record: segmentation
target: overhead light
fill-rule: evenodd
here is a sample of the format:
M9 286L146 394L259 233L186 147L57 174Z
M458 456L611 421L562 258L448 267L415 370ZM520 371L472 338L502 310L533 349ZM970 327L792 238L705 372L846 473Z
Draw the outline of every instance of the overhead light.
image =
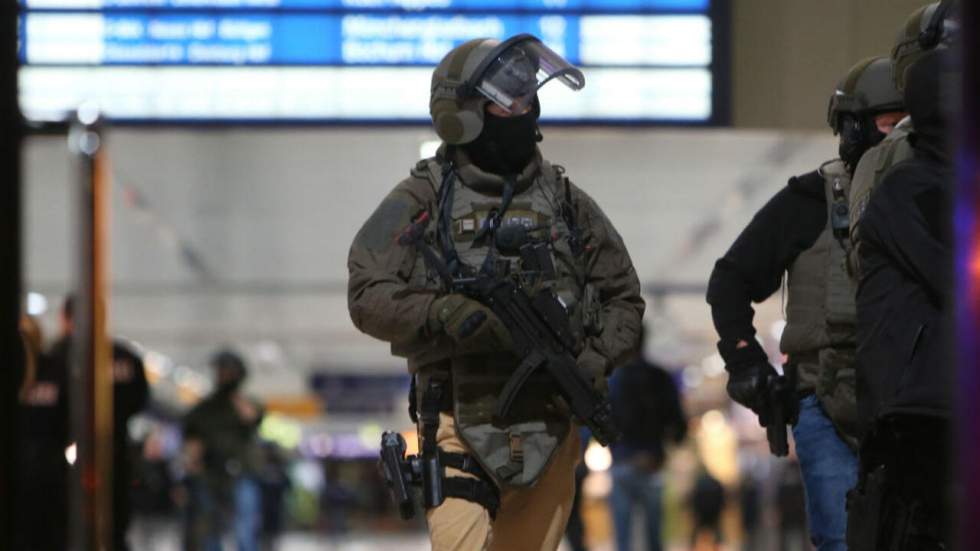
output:
M612 464L612 457L609 449L600 445L596 442L592 441L586 450L584 458L587 467L594 472L603 472L609 469Z
M74 465L76 461L77 457L77 447L74 442L65 449L65 458L69 465Z
M261 362L269 364L278 364L282 363L283 357L283 353L282 349L277 342L270 340L263 340L256 344L256 356Z
M39 316L46 312L48 307L48 301L42 294L34 292L29 292L27 296L27 303L26 305L27 313L32 316Z
M95 124L101 115L101 110L99 104L96 102L88 101L80 106L78 110L78 118L81 123L88 125Z

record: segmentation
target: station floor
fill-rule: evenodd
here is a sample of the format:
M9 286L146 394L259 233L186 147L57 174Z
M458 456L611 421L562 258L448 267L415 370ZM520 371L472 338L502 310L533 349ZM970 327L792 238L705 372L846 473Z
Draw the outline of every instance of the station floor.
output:
M407 534L405 533L380 535L367 533L353 534L341 537L331 537L303 532L285 533L279 540L274 551L428 551L431 549L426 533ZM143 551L181 551L179 526L175 522L151 523L137 521L132 527L130 534L131 548ZM589 551L614 551L610 542L591 546ZM666 551L689 551L687 546L668 546ZM558 551L571 551L564 541ZM729 547L723 546L717 551L728 551ZM636 549L639 551L643 546L637 542ZM225 548L233 549L230 541Z

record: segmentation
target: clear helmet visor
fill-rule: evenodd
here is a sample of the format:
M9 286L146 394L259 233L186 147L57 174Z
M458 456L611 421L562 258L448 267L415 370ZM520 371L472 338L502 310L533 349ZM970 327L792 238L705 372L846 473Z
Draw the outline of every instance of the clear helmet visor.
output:
M520 35L502 43L488 59L484 69L476 73L477 80L473 88L510 114L519 115L525 113L531 108L538 89L555 78L574 91L584 87L585 79L581 71L570 64L563 58L531 35Z

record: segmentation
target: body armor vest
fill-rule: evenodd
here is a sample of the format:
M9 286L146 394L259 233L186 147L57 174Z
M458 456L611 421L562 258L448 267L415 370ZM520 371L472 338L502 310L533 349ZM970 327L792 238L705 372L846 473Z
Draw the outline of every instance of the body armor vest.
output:
M850 193L850 215L851 241L854 246L850 261L852 275L856 280L859 276L856 252L860 239L859 230L859 221L865 210L872 194L884 177L889 168L900 161L912 158L913 154L908 138L913 129L911 119L906 117L887 135L881 143L867 151L856 169Z
M525 486L534 483L571 429L570 416L546 375L536 373L518 394L508 418L496 419L493 413L501 390L521 361L513 353L487 350L463 355L453 354L448 361L453 391L453 412L458 434L490 477L499 485ZM532 237L550 241L555 270L555 279L542 283L551 286L568 310L576 342L583 343L593 318L597 319L597 308L591 308L582 300L595 294L586 292L584 259L574 252L572 230L562 211L567 205L568 193L562 171L540 159L539 167L529 185L516 192L500 223L500 228L519 223L531 232ZM478 236L489 215L501 207L501 196L476 192L470 181L477 170L472 164L456 168L449 225L452 244L460 263L473 273L479 272L492 245ZM414 175L427 179L438 191L443 179L443 164L433 157L420 163ZM494 263L496 274L520 272L519 258L494 251ZM419 254L413 274L425 274L426 281L415 283L442 292L442 284ZM443 251L446 245L438 242L439 213L445 211L436 206L425 238L436 250ZM426 368L419 371L419 388L425 388Z
M819 171L823 179L828 212L826 226L812 246L800 254L788 270L786 315L787 321L779 346L798 371L799 390L814 391L829 416L844 437L855 433L854 357L855 337L855 285L847 270L847 237L845 228L834 235L834 208L844 207L845 211L837 213L838 220L847 220L847 199L850 188L850 178L843 163L839 159L823 164Z
M871 195L885 177L885 173L896 163L912 158L912 146L909 142L909 135L912 131L912 118L906 117L900 121L881 143L867 151L854 172L854 183L851 187L851 250L848 256L848 270L852 279L858 281L861 277L861 265L858 255L858 249L861 245L860 220L871 199Z

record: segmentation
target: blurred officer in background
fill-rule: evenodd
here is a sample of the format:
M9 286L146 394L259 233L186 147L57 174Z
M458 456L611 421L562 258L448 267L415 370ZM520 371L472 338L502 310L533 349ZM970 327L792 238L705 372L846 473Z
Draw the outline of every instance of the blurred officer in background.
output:
M132 446L128 430L128 421L146 407L149 397L149 390L142 358L140 353L130 345L117 339L113 344L113 415L114 419L113 442L113 527L114 549L118 551L125 551L129 549L126 536L130 522L130 500L133 477L133 468Z
M759 413L769 408L768 386L777 374L754 336L752 303L765 300L779 288L783 273L787 272L787 322L779 346L788 356L786 371L796 383L800 411L793 432L806 494L811 537L819 551L843 550L846 524L845 495L857 480L856 433L854 287L845 270L849 179L863 152L882 139L896 121L904 116L901 98L892 81L892 62L886 57L864 59L850 69L831 96L827 122L840 138L840 158L825 162L818 170L792 178L757 214L713 270L706 299L711 304L714 323L721 339L718 346L729 373L727 389L733 400Z
M860 484L849 496L848 546L853 551L891 550L898 551L950 549L950 487L953 462L950 453L953 372L952 337L955 328L952 318L953 267L951 213L954 181L948 135L949 113L957 105L948 84L958 81L948 68L944 51L934 50L916 59L906 71L905 98L914 128L907 137L913 157L892 165L871 197L861 219L860 280L857 297L860 369L859 410L868 430L862 443Z
M128 551L126 536L130 520L130 491L132 483L132 459L130 455L130 441L127 422L136 414L145 408L149 398L149 389L141 356L139 352L122 340L114 339L112 344L113 416L113 550ZM60 318L60 338L51 348L50 359L55 369L67 376L71 360L71 343L74 331L75 296L69 294L63 303ZM62 422L67 424L67 408L66 415Z
M19 476L17 491L18 496L14 543L14 551L61 551L66 549L68 468L65 452L69 442L68 426L67 375L63 365L50 361L42 352L42 334L35 319L22 314L20 329L25 348L25 362L24 376L19 393L19 446L16 450Z
M613 462L611 470L613 484L610 499L618 551L632 551L632 520L634 505L639 504L644 513L647 550L658 551L662 550L661 519L664 482L661 473L666 461L666 443L681 443L687 434L687 424L675 383L669 373L659 366L647 361L643 354L647 337L647 326L644 326L640 353L629 363L618 370L610 380L610 395L614 417L623 434L622 438L610 446Z
M261 470L262 452L257 439L257 430L263 415L263 407L242 392L241 388L247 376L246 364L236 352L223 350L215 354L210 362L215 371L215 389L186 415L183 428L185 469L188 475L186 482L189 490L188 523L185 529L185 548L192 551L220 551L222 538L230 519L238 551L257 551L261 527L261 489L258 477Z
M19 331L21 338L24 352L23 365L19 371L16 379L19 383L18 399L23 401L36 380L40 362L43 360L43 337L40 326L34 317L22 312L19 321Z
M464 274L520 272L515 250L523 243L547 241L556 272L550 282L568 314L579 366L600 389L610 371L635 354L644 307L639 282L620 236L593 200L565 177L562 169L541 158L537 88L552 79L577 90L585 84L581 72L529 34L504 40L474 39L451 50L433 71L430 106L434 129L443 142L435 157L420 161L406 178L387 196L355 237L349 256L349 308L353 322L361 331L391 343L393 354L407 358L418 389L411 403L421 404L422 417L439 420L420 424L422 456L449 457L442 484L446 500L425 512L434 550L554 550L563 534L574 490L574 469L579 457L579 434L548 379L533 379L518 393L510 414L503 420L492 419L497 396L522 359L511 352L509 333L492 311L478 301L447 290L434 271L441 267L455 278ZM397 241L406 229L425 224L424 242L436 250L440 266L435 266L414 246L401 246ZM497 235L521 235L524 229L528 239L507 243Z

